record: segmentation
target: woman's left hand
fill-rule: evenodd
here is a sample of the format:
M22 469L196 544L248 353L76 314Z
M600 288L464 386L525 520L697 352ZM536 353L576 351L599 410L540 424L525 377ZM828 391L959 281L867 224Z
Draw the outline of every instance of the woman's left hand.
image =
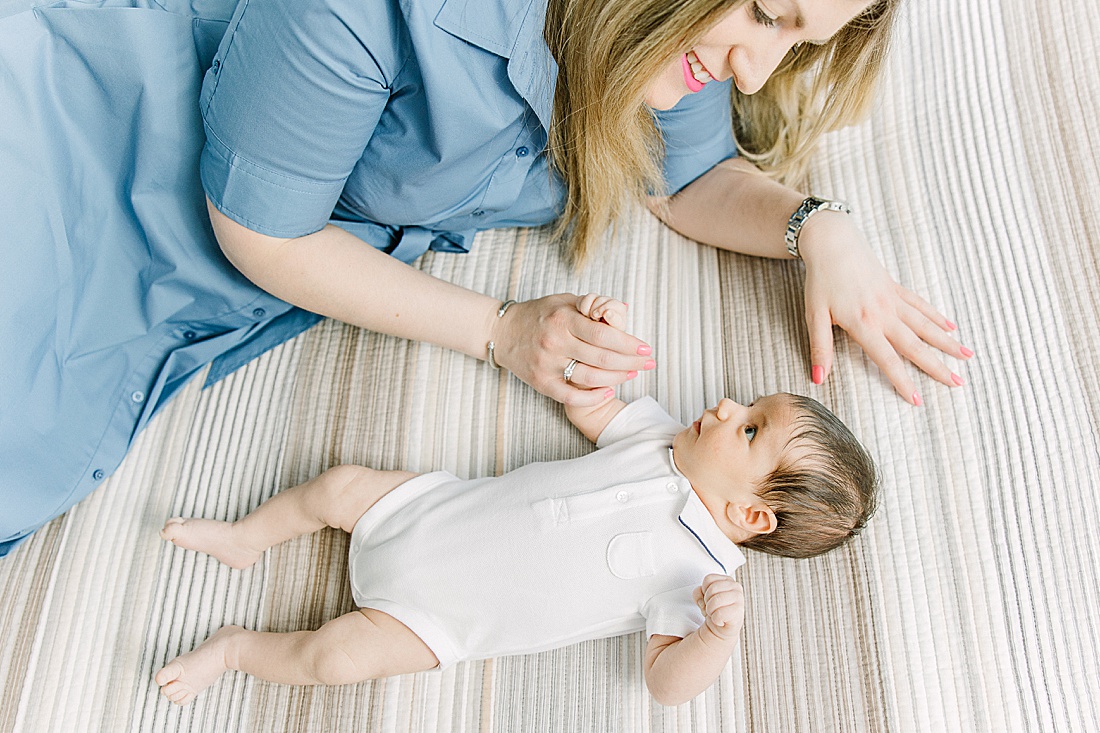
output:
M800 252L806 264L805 308L811 348L812 380L819 385L830 372L833 360L833 324L843 328L884 372L898 393L910 403L918 406L923 403L905 364L906 359L940 382L950 387L962 386L963 380L943 363L942 355L968 360L974 354L948 334L957 327L922 298L896 282L881 264L860 230L848 214L822 211L807 221L800 236Z

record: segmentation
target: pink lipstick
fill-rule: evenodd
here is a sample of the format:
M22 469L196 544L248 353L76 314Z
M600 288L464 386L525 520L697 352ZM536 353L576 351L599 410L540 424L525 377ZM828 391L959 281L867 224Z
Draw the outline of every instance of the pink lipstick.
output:
M705 83L698 81L694 76L692 72L691 66L686 53L682 55L682 66L685 83L687 87L692 93L696 93L704 88Z

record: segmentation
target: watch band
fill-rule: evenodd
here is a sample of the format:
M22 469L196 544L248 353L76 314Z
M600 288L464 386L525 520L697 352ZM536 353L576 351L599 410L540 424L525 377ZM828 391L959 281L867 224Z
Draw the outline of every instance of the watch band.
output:
M785 235L785 239L787 251L793 258L802 259L799 250L799 238L802 228L810 217L821 210L837 211L847 214L853 213L851 208L846 202L823 199L809 195L789 218Z

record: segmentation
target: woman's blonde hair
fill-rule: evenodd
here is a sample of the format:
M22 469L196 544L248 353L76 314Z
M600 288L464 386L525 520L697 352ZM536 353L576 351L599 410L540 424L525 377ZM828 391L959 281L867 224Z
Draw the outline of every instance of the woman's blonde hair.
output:
M729 11L753 0L549 0L544 37L559 66L547 154L566 186L566 200L556 231L568 241L569 260L582 266L597 242L630 204L665 192L660 162L663 150L653 111L643 102L647 89L671 61L700 38ZM790 182L802 175L819 135L858 120L868 108L872 88L878 76L896 0L880 0L821 47L805 45L791 52L761 91L750 97L734 92L734 132L743 155L776 177Z
M862 120L870 111L889 44L891 30L898 10L899 0L878 0L846 25L824 45L803 44L791 50L762 88L753 95L741 94L734 85L732 92L734 135L742 155L777 180L796 186L804 185L810 159L822 135Z

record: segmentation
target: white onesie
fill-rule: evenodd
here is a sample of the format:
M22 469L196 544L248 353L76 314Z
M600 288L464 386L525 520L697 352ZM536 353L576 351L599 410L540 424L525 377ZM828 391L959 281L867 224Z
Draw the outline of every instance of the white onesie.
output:
M432 649L443 668L459 661L542 651L582 641L640 631L682 637L697 629L704 621L691 593L708 573L730 574L745 561L738 547L724 535L671 459L672 438L683 428L649 397L628 404L604 429L595 452L570 460L529 464L499 477L463 480L443 471L420 475L395 488L376 503L356 524L351 539L349 574L355 603L382 611L402 621Z

